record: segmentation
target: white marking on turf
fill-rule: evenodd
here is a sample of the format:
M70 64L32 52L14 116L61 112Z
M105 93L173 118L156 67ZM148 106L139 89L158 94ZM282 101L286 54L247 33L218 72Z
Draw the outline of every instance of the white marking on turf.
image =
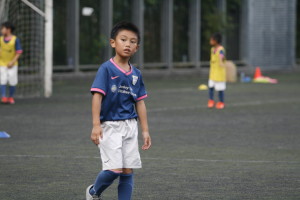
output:
M267 104L286 103L296 102L300 102L300 99L278 99L276 100L270 100L260 101L260 100L248 102L235 103L231 103L225 104L229 107L233 107L248 106L253 106ZM170 111L175 110L173 111L180 110L194 109L201 108L207 108L207 106L205 105L199 105L195 106L187 106L169 107L149 109L148 112L157 112Z
M300 161L286 161L278 160L280 161L272 160L238 160L228 159L230 160L223 159L225 160L219 159L207 159L189 158L185 159L177 158L161 158L145 157L141 159L144 160L149 160L168 161L173 161L192 162L220 162L239 163L275 163L294 164L300 164ZM98 159L101 157L97 156L74 156L74 157L59 155L0 155L0 159L2 157L10 157L29 158L55 158L74 159Z
M197 162L224 162L241 163L279 163L296 164L300 164L300 161L288 161L264 160L235 160L229 159L231 160L214 159L210 160L211 159L196 159L198 158L191 159L193 158L187 159L183 159L177 158L179 159L173 158L175 159L161 158L153 158L147 157L149 158L143 158L146 160L152 160L169 161L174 161Z

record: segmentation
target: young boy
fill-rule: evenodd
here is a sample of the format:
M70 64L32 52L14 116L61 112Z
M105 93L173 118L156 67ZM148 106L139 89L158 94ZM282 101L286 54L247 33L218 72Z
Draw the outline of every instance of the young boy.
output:
M86 191L86 200L101 199L101 195L105 189L111 185L115 179L119 178L118 195L118 200L130 200L133 189L133 168L141 168L141 162L138 147L138 130L137 117L140 122L144 141L143 150L148 150L151 145L151 139L149 134L146 109L144 101L147 95L142 78L141 72L129 63L130 58L136 53L139 47L140 37L139 31L137 27L131 23L125 22L120 22L114 26L111 32L110 44L115 50L115 56L108 61L102 64L91 87L92 96L92 109L93 127L91 135L91 140L99 147L102 163L103 170L98 175L93 185L89 186Z
M18 83L18 60L22 52L20 41L13 33L15 29L14 25L9 22L4 22L1 27L1 31L2 35L0 38L0 77L1 93L2 99L1 97L1 102L4 103L14 104L15 103L14 96L15 91L17 83ZM6 92L6 88L8 84L9 86L9 96L7 99Z
M218 109L222 109L225 107L224 100L224 92L226 88L226 79L225 58L225 50L223 46L221 46L222 38L221 34L220 33L216 33L211 36L210 41L210 45L212 46L211 50L210 67L209 79L208 83L209 89L209 95L208 108L213 108L214 106ZM214 89L219 92L218 93L219 97L219 102L215 105L214 96Z

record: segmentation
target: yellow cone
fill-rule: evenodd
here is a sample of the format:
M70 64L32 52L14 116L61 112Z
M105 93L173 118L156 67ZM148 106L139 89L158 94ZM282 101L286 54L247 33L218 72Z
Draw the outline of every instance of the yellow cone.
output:
M203 84L201 84L198 86L198 90L208 90L208 89L207 85Z

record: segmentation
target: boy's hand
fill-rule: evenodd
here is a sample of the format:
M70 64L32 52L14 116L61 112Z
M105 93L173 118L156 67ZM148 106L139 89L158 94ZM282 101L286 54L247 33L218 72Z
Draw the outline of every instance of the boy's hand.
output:
M142 147L143 150L148 150L151 146L151 138L149 132L142 132L144 141L144 143Z
M8 68L12 68L14 64L14 62L12 61L10 62L9 62L7 66Z
M103 134L102 129L100 125L98 126L94 126L92 130L91 136L91 140L95 143L94 144L98 145L99 144L99 140L100 136L102 139L102 132Z

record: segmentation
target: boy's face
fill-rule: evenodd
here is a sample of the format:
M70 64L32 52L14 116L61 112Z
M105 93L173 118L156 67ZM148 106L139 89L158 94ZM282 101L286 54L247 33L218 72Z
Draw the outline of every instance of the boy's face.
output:
M127 58L133 56L137 51L139 46L138 43L138 39L137 35L133 32L129 30L120 30L115 39L111 39L110 42L112 48L115 48L116 54L124 58Z
M10 30L11 29L7 29L6 27L1 27L1 34L4 36L8 35L8 34Z
M217 41L212 38L210 38L210 45L212 46L216 46L217 45Z

